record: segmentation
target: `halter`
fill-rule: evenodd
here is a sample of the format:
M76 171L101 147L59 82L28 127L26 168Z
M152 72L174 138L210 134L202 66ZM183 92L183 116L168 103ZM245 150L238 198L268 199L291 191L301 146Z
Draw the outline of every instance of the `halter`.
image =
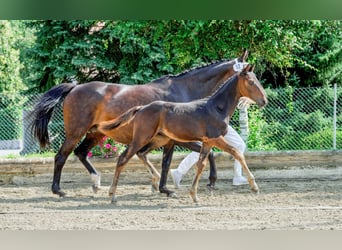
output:
M247 67L248 63L240 62L239 63L236 57L235 62L235 64L233 66L234 71L237 72L241 72L245 67L246 65Z

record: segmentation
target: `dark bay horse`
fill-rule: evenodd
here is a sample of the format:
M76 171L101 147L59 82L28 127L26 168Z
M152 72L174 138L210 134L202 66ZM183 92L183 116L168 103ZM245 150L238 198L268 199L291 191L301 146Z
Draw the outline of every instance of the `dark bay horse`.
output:
M241 164L250 184L252 191L258 192L259 190L254 178L248 167L242 154L228 143L223 137L227 132L227 125L241 97L247 97L254 101L260 108L267 104L267 98L263 88L253 72L253 67L249 65L239 73L237 73L224 83L212 96L194 101L184 103L180 103L161 101L155 101L147 105L134 107L129 110L119 117L113 120L100 123L95 129L108 136L112 137L124 130L131 130L132 137L132 141L127 148L121 155L118 160L112 184L109 191L112 202L116 201L115 195L120 174L125 165L131 157L158 135L167 139L182 142L202 141L202 145L198 162L197 163L197 172L191 188L190 194L194 202L198 202L197 192L198 182L212 147L216 147L233 155Z
M245 51L240 57L230 61L224 60L194 69L175 76L165 76L147 84L141 85L110 84L102 82L93 82L77 85L66 83L58 85L46 92L37 103L32 112L34 119L32 126L33 133L42 148L46 147L49 143L48 125L56 105L64 100L63 109L64 128L66 137L64 142L55 157L52 187L52 192L61 196L65 195L60 186L60 180L63 167L72 150L89 172L93 183L93 188L95 192L100 185L100 176L87 157L88 152L105 136L101 132L88 133L89 129L103 121L114 119L132 107L139 105L144 105L156 100L160 100L176 102L185 102L203 98L211 94L235 72L237 66L245 62L249 52ZM159 192L170 194L172 192L166 188L167 175L175 143L171 142L164 146L162 165L162 171L161 178L158 172L147 159L145 154L138 154L138 156L149 169L153 176L152 180L155 186L157 181L160 177ZM122 130L120 134L116 134L111 137L116 141L125 144L130 143L131 132ZM212 183L216 179L216 172L213 158L210 154L209 159L212 171L210 179ZM196 143L178 143L189 148L194 151L199 151L201 146ZM82 143L76 146L82 139Z

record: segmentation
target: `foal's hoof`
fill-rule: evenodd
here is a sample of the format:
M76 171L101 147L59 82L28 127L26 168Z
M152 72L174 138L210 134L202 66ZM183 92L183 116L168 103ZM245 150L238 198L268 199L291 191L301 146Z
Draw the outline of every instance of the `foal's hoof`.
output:
M217 190L218 190L217 186L216 188L215 185L211 184L207 184L207 189L212 192L212 191Z
M196 192L192 191L189 192L189 193L194 203L198 203L199 200L197 195Z
M117 202L117 198L115 196L111 196L111 201L110 199L111 203L112 204L116 204Z
M260 191L258 190L252 190L252 193L256 195L259 195L260 193Z
M151 189L152 193L154 193L159 189L157 188L153 185L151 185Z
M259 189L255 188L252 188L251 190L253 194L258 195L260 193Z
M96 194L101 188L100 186L93 184L92 187L93 192Z

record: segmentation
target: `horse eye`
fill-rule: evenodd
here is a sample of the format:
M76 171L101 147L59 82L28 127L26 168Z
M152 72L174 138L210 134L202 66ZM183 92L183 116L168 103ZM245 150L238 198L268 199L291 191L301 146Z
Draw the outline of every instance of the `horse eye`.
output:
M248 81L249 85L254 85L255 84L254 81Z

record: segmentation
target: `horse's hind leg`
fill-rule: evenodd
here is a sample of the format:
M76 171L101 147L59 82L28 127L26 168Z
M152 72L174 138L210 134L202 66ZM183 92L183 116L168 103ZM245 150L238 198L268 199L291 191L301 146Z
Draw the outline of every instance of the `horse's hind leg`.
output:
M194 202L198 202L199 198L198 200L197 192L199 180L207 161L209 153L211 149L211 148L209 145L203 144L202 147L200 154L199 159L197 163L197 171L190 190L190 195L192 198Z
M117 200L115 196L116 191L119 178L121 172L124 167L127 163L133 156L135 154L146 145L148 144L156 133L156 130L152 130L150 129L146 131L143 133L139 133L140 129L140 126L135 126L137 127L134 127L133 135L136 135L134 136L132 141L126 149L120 156L117 163L113 179L111 186L109 190L109 195L111 196L111 200L112 202L116 202Z
M215 184L217 179L217 173L216 164L214 158L214 153L211 151L210 151L208 156L210 168L209 180L209 184L207 184L207 187L212 190L216 189L215 188Z
M52 185L51 189L53 193L58 195L62 197L66 195L60 188L60 180L63 167L68 157L79 140L78 138L69 138L67 137L64 142L62 146L59 150L55 157L54 166L53 182Z
M152 177L152 190L153 192L157 190L158 190L159 182L160 178L160 174L159 173L153 165L149 160L147 157L147 154L149 150L148 151L138 152L137 155L139 158L144 164L147 168Z
M149 143L139 150L138 155L138 156L143 158L144 163L146 164L149 162L146 156L151 150L160 147L164 145L162 165L162 171L161 176L158 171L156 175L155 173L153 177L154 178L153 182L153 186L158 190L158 184L160 193L165 193L169 197L176 197L176 194L172 191L166 188L167 177L171 161L174 148L174 142L169 139L165 137L159 136L159 138ZM155 169L151 162L150 165L147 165L149 169L150 173L155 170Z
M92 187L94 192L96 193L100 187L101 186L100 175L90 161L87 156L90 150L96 145L97 145L104 135L100 133L88 133L85 138L82 142L74 151L75 154L86 168L88 171L91 177L91 181L93 182Z
M164 146L162 162L162 166L161 177L160 181L159 188L160 193L165 193L168 197L172 197L172 198L176 197L176 195L174 191L169 190L166 186L167 180L167 176L169 171L172 158L174 150L174 147L175 145L173 141L171 141Z
M121 172L128 161L132 158L134 154L136 154L139 149L139 147L135 147L130 144L126 149L119 157L115 170L114 176L112 182L112 183L109 189L109 195L111 198L111 202L113 203L117 202L117 200L116 196L115 196L119 179Z

